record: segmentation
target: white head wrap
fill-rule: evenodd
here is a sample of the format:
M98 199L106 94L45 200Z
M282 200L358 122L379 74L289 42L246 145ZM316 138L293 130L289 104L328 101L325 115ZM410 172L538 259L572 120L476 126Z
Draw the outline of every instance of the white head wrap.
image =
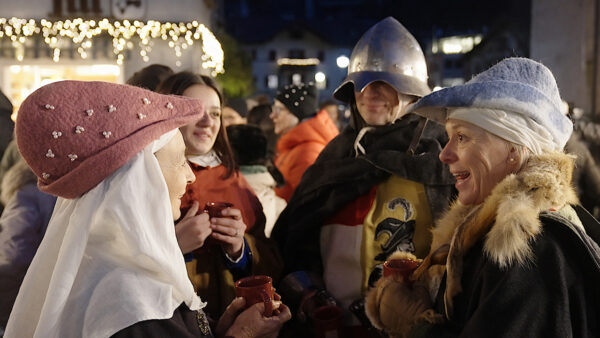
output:
M563 147L552 140L553 138L549 131L534 120L521 114L514 112L492 109L473 107L468 107L464 108L448 108L448 118L462 120L473 124L507 141L527 147L533 154L540 155L544 152L553 151L560 151Z
M192 310L200 309L205 305L195 293L187 274L181 251L177 244L167 186L154 153L168 142L177 131L172 131L149 145L90 191L75 199L58 199L46 233L21 287L5 332L5 337L108 337L137 322L152 319L166 319L172 317L174 311L183 301Z

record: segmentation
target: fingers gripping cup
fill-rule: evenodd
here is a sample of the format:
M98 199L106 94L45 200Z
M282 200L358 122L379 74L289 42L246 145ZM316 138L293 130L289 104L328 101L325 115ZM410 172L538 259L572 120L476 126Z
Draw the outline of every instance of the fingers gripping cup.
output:
M204 212L208 213L211 218L216 217L222 217L222 210L235 206L231 203L227 202L207 202L204 208Z
M385 261L383 265L383 277L394 276L401 277L404 282L405 283L410 286L412 285L412 280L411 282L410 277L419 265L419 262L411 259L400 258L398 259L393 259Z
M246 301L245 307L247 308L257 303L263 302L265 306L264 316L269 317L272 315L274 308L274 292L275 290L272 285L272 277L261 275L256 275L243 278L235 282L236 296L239 297L243 297Z

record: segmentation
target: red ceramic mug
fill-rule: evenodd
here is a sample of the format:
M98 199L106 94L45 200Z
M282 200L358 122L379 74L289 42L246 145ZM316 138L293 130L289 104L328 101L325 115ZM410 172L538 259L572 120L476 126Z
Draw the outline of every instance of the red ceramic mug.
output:
M405 284L412 285L410 277L419 265L420 263L417 261L409 259L393 259L384 262L383 267L383 277L394 276L402 277Z
M326 305L318 308L313 312L312 317L317 338L342 338L343 321L342 318L343 313L340 307L333 305Z
M227 202L207 202L204 208L204 212L208 213L210 218L217 217L222 217L222 210L235 206L231 203Z
M246 300L245 309L259 302L263 302L265 306L264 316L269 317L272 315L274 307L273 304L275 290L272 285L272 277L261 275L256 275L243 278L235 282L236 296L238 297L242 297Z

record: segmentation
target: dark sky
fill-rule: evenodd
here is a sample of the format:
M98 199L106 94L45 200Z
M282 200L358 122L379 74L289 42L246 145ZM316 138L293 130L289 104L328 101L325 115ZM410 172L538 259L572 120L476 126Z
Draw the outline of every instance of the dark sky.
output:
M298 1L266 0L226 0L224 9L225 25L227 31L242 42L257 43L265 41L281 30L301 31L306 28L321 36L329 42L343 46L352 46L369 27L380 20L391 15L397 19L422 43L434 36L483 32L509 26L517 27L528 35L530 12L530 0L512 0L496 1L474 0L311 0Z

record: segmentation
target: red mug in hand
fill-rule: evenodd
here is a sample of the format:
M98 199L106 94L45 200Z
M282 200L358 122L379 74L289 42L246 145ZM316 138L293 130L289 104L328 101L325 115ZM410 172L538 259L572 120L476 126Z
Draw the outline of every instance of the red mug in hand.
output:
M208 213L210 218L217 217L222 217L222 210L235 206L231 203L227 202L207 202L204 208L204 212Z
M420 263L417 261L409 259L393 259L384 262L383 267L383 277L393 276L397 276L402 278L404 282L410 286L413 283L410 281L410 277L415 270L416 270Z
M272 285L272 277L261 275L256 275L243 278L235 282L236 296L238 297L242 297L246 300L245 309L259 302L263 302L265 306L264 316L269 317L272 315L274 308L274 294L275 290Z

